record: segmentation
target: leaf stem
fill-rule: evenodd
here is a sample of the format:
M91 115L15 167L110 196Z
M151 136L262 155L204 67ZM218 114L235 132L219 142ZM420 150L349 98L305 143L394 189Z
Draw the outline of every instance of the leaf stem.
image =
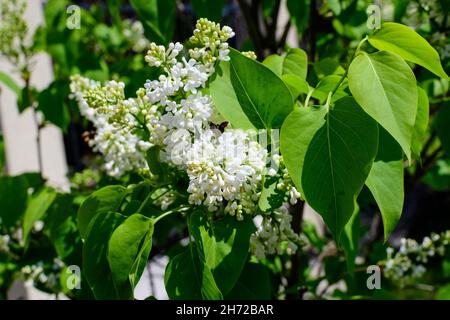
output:
M181 206L174 209L167 211L164 213L160 215L154 219L154 224L155 224L160 220L166 217L167 216L171 215L172 213L186 211L184 210L189 209L192 207L190 206Z
M349 66L353 60L359 52L361 49L362 44L368 40L368 36L366 35L359 43L356 48L354 53L353 53ZM339 88L347 76L349 67L347 67L345 71L340 80L331 93L331 96L333 96Z

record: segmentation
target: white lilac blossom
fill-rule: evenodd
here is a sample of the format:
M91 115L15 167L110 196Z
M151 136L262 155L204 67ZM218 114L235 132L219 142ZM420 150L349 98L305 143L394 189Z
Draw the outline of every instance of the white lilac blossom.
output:
M251 236L251 251L258 259L262 259L266 257L266 255L279 254L287 253L290 254L294 253L303 242L299 234L295 233L291 226L292 216L289 212L289 209L287 205L283 205L278 209L274 210L270 215L264 215L256 233Z
M171 43L166 47L151 43L145 59L149 66L160 69L158 79L148 80L137 93L137 98L125 99L122 83L112 81L103 85L78 76L73 77L71 87L73 96L78 100L82 114L92 121L97 131L90 143L96 150L104 155L107 173L118 177L131 170L146 169L145 152L153 145L160 149L159 159L176 170L186 173L188 180L188 202L193 205L204 205L209 212L223 211L241 220L246 215L255 216L257 209L263 178L267 171L268 150L257 141L255 132L235 129L224 121L205 89L217 63L229 60L229 50L227 40L234 35L232 29L200 18L189 42L189 51L181 43ZM276 222L272 231L283 234L279 239L288 239L291 249L295 248L296 237L289 231L289 214L281 207L272 216L265 217ZM279 170L271 170L269 174L281 177L277 189L284 193L286 202L295 203L299 197L284 167ZM176 200L176 192L165 190L155 203L165 210ZM282 161L281 157L274 156L278 167ZM245 54L253 59L257 57L251 53ZM267 235L271 232L267 227L263 235ZM222 130L217 128L224 123Z
M24 14L27 6L27 1L23 0L0 0L0 55L3 55L7 59L15 66L19 69L26 64L26 57L23 56L28 48L24 46L26 36L28 28L27 29L27 24L24 18Z
M123 82L110 81L103 86L99 83L76 75L71 78L71 89L72 95L78 102L81 114L93 123L96 129L95 137L89 141L89 145L96 151L104 155L105 163L105 169L110 176L119 177L126 172L133 170L144 170L148 168L145 159L145 152L153 145L148 141L143 140L139 119L144 117L153 111L143 89L137 92L137 98L125 99Z
M54 291L59 291L58 287L60 284L60 275L61 271L65 265L61 260L55 258L52 265L46 267L43 261L39 261L35 264L31 265L27 265L21 268L20 272L23 279L27 283L33 286L43 286L48 289Z
M144 34L144 28L142 24L139 20L133 21L129 19L123 20L123 34L126 40L131 44L131 48L136 52L143 52L148 49L150 43Z
M399 250L396 253L393 248L387 248L387 259L384 268L384 273L386 277L391 279L401 286L403 286L412 280L423 276L426 271L426 266L430 259L437 256L444 256L446 250L450 242L450 231L447 231L440 234L433 233L428 237L423 238L422 242L420 243L413 239L402 238Z
M8 252L9 250L9 246L10 240L11 240L9 235L0 235L0 252Z

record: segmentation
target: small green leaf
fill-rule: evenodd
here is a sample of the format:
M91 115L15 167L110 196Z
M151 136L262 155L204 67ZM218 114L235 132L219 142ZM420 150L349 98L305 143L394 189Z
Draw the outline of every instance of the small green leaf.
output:
M242 109L254 126L259 129L280 128L285 118L293 109L294 104L292 96L289 89L281 79L269 69L262 64L254 60L247 58L234 49L230 49L230 69L231 81L237 97Z
M287 55L282 56L275 54L269 55L262 63L279 76L286 75L294 75L304 80L306 79L308 63L306 54L303 50L296 48L290 48L286 54Z
M290 90L292 95L294 99L297 99L300 94L307 94L309 91L309 86L306 80L303 79L295 75L290 74L286 74L281 76L282 79L286 84Z
M279 208L285 201L285 191L281 191L276 188L281 178L278 176L270 177L272 176L265 176L264 178L263 187L258 203L259 208L264 212L267 212Z
M160 147L156 146L152 146L147 152L146 156L147 163L152 174L157 175L161 180L165 180L164 179L168 173L169 168L168 167L166 163L161 162L159 157L160 153Z
M345 253L347 266L349 273L353 274L355 266L355 260L358 253L358 248L360 233L360 223L361 225L360 217L359 208L356 203L354 212L352 216L344 228L340 241Z
M420 158L420 154L424 145L427 133L427 129L429 120L429 102L428 97L426 93L422 88L418 87L418 105L413 134L411 148L414 155L418 158Z
M283 63L284 57L281 56L277 54L272 54L267 57L266 57L262 63L276 74L281 77L283 68Z
M302 50L298 48L290 48L284 58L283 62L282 75L289 74L295 75L303 79L306 79L307 73L308 62L306 53Z
M298 109L291 113L285 121L281 130L281 151L287 168L297 188L309 205L321 215L336 239L339 240L341 232L354 212L354 206L356 198L361 190L368 175L378 148L378 127L375 121L366 114L351 97L339 99L333 108L329 110L325 107L316 108L312 107Z
M349 68L348 77L350 90L358 104L374 119L396 139L409 159L411 159L411 142L417 110L418 92L415 77L412 71L405 61L395 54L383 51L372 54L361 53L353 60Z
M404 176L403 153L399 145L384 129L380 128L379 133L379 146L377 156L366 181L366 185L370 190L376 201L380 209L384 227L384 233L385 241L387 241L390 235L399 221L403 208L404 198Z
M0 82L2 82L7 87L13 91L17 96L19 96L21 92L21 88L20 87L9 75L4 72L0 71Z
M324 58L314 64L314 71L318 78L320 79L326 76L333 75L341 75L345 73L344 69L339 63L336 59L330 58Z
M98 190L93 193L83 202L78 211L78 225L81 237L85 239L89 223L95 215L102 213L113 212L118 211L120 205L126 193L126 188L122 186L118 185L111 185Z
M83 272L96 299L103 300L116 299L120 298L119 289L115 287L110 267L107 259L108 251L108 243L111 236L115 229L124 221L126 217L118 213L110 212L103 212L96 215L90 222L83 248Z
M223 298L222 294L215 283L213 275L211 271L204 261L199 257L194 244L192 244L181 253L171 259L167 265L164 278L166 291L170 299L183 300L222 300Z
M146 264L151 248L154 225L152 220L140 214L133 214L126 219L122 224L115 229L109 241L108 252L107 256L113 279L115 285L121 298L133 299L133 290L137 284L142 274L143 269L138 267L143 263Z
M55 199L57 194L53 189L49 188L45 188L39 192L39 193L32 197L27 206L24 216L23 230L23 234L24 242L27 243L29 234L35 222L43 218L44 215L47 211Z
M370 44L379 50L389 51L399 55L406 60L421 65L438 76L445 79L450 80L450 79L442 67L438 52L422 37L409 27L401 24L391 22L387 22L382 25L380 30L373 35L368 37Z

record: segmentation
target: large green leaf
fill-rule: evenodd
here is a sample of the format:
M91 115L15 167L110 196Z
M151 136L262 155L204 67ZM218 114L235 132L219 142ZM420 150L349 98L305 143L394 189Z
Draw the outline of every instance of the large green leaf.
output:
M67 82L63 81L55 81L45 89L39 93L38 98L39 105L38 106L44 115L46 120L54 124L65 131L70 121L70 116L66 104L66 100L69 93L69 87Z
M306 53L302 50L297 48L293 48L288 50L287 54L282 56L275 54L269 56L262 62L266 66L279 76L284 75L294 75L304 80L306 79L308 63Z
M204 212L200 210L193 212L189 220L189 228L195 242L195 246L198 251L199 256L204 258L206 264L213 274L216 283L221 292L225 295L231 290L239 277L248 255L250 238L251 234L256 230L253 222L249 217L243 221L237 221L235 217L227 216L217 221L211 221L211 218Z
M28 195L27 194L27 187L28 189L26 178L23 176L0 176L0 221L1 225L8 227L14 226L16 223L22 216L26 208Z
M118 213L110 212L104 212L96 215L90 222L83 248L83 272L96 299L116 299L120 298L119 289L115 287L110 267L107 259L108 249L108 243L111 236L115 229L125 220L125 216Z
M420 154L424 145L427 133L427 129L429 120L429 102L428 97L426 93L422 88L418 87L418 104L416 118L415 122L414 129L411 146L412 152L417 158L420 158Z
M77 227L76 220L76 211L77 207L74 203L74 197L70 194L58 194L55 200L48 211L45 220L44 231L52 242L54 246L59 258L64 259L65 263L78 263L78 259L81 255L81 251L77 251L81 248L81 241ZM77 261L71 260L72 258Z
M121 298L133 299L133 291L142 274L143 270L140 266L146 263L151 249L154 226L153 221L149 218L140 214L133 214L126 219L122 224L115 229L109 241L108 252L107 256L113 279L116 287Z
M269 300L271 297L271 282L270 275L268 269L261 264L249 262L245 265L240 277L231 291L226 295L226 299L237 300Z
M226 61L221 61L217 68L213 79L210 85L210 93L215 106L224 118L231 123L234 128L247 129L253 129L255 128L241 107L235 91L231 82L230 69L230 62Z
M293 110L294 102L290 91L284 82L274 73L269 69L260 63L244 56L234 49L230 49L230 72L232 84L241 107L251 122L256 128L261 129L280 128L286 116Z
M308 62L306 53L302 50L297 48L292 48L288 50L283 62L282 74L290 74L298 76L303 79L306 79L307 73Z
M391 22L387 22L382 25L380 30L373 35L369 36L369 41L371 45L380 50L390 51L399 55L406 60L420 65L424 67L440 77L446 79L450 79L442 67L438 52L421 36L409 27L401 24Z
M386 241L398 222L402 213L404 200L404 176L403 153L399 145L384 129L380 128L379 133L379 146L377 156L366 181L366 185L370 190L380 209L384 227L384 236Z
M167 265L164 278L166 291L170 299L187 300L198 300L202 299L207 300L221 300L223 297L214 280L213 274L205 262L198 254L195 244L192 244L181 253L171 259Z
M47 211L55 199L57 194L55 190L47 187L43 189L38 193L32 197L27 206L24 216L23 230L23 234L24 242L27 243L29 234L35 222L43 218L44 215Z
M169 43L172 39L173 32L174 28L176 4L176 0L130 0L131 3L144 27L144 31L147 38L152 41L163 44Z
M118 211L120 205L126 193L126 188L122 186L116 185L111 185L98 190L93 193L83 202L78 211L78 226L80 234L83 239L86 237L88 226L92 218L96 215L101 213L114 212Z
M315 209L322 217L334 236L338 240L342 230L352 215L356 198L361 190L368 175L377 151L378 139L378 127L375 121L366 114L351 97L339 99L331 110L325 107L315 108L300 108L289 115L281 130L281 151L288 170L297 188L311 207Z
M404 60L397 55L387 52L382 51L373 54L361 53L351 63L348 74L350 90L358 104L373 118L396 139L409 159L411 158L411 141L414 129L414 125L416 116L418 96L415 77L412 71Z
M191 0L192 8L193 6L194 11L198 17L207 18L212 21L220 23L222 17L222 13L225 1L223 0L213 0L215 1L207 0Z

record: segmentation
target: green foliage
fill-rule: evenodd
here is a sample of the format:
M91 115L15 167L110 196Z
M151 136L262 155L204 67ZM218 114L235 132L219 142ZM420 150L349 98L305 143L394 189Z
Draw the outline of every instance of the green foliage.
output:
M368 54L364 53L357 56L352 62L349 68L349 88L356 100L366 112L394 137L401 146L407 157L410 159L411 149L411 142L417 109L418 94L414 74L406 63L399 56L386 52L378 52L373 54Z
M71 193L62 194L47 186L39 175L29 174L12 177L0 175L0 236L22 234L23 238L13 238L6 247L0 242L0 299L24 268L43 259L43 269L49 269L54 258L63 264L55 288L42 288L54 293L63 292L71 298L134 299L133 292L152 253L162 253L170 258L163 278L170 299L242 299L299 298L303 289L315 298L328 297L320 288L323 279L330 285L345 280L347 292L334 291L334 298L403 298L408 290L391 290L392 283L383 283L383 290L372 293L365 288L366 273L355 268L355 257L362 253L367 265L376 264L386 267L386 243L371 243L369 253L360 248L365 230L361 216L378 208L383 222L385 242L389 239L404 210L405 191L427 188L444 193L450 188L450 147L447 58L439 56L433 34L439 27L430 11L422 14L432 22L417 27L418 32L398 23L388 22L359 42L367 32L366 1L326 1L319 7L310 1L287 0L290 20L286 26L277 26L278 1L264 0L256 13L242 11L244 15L261 17L261 21L246 21L250 38L243 46L256 48L261 63L231 48L229 61L213 61L214 73L201 89L203 95L210 95L221 118L210 126L222 129L281 129L281 159L288 170L271 175L263 172L253 211L238 219L223 210L230 200L223 200L216 212L209 212L190 197L187 184L191 168L184 171L163 161L163 153L170 151L155 145L144 152L143 167L119 179L97 178L89 189L77 183ZM0 81L17 95L19 112L33 105L45 118L41 126L50 122L65 130L79 115L68 100L70 75L79 74L99 81L120 80L126 84L125 96L132 96L148 80L158 79L162 68L150 68L144 61L145 48L137 49L130 33L132 21L122 19L121 8L125 1L106 1L108 12L99 3L82 10L82 29L71 30L66 26L68 1L50 0L44 10L45 23L35 33L32 45L13 52L26 59L16 69L26 84L23 89L6 73L0 71ZM130 4L143 26L146 39L166 46L174 38L175 20L191 19L176 14L178 2L174 0L131 0ZM290 227L301 234L296 241L272 235L266 242L277 241L275 253L258 258L253 242L256 230L253 218L260 215L265 220L263 228ZM41 91L29 84L33 55L43 50L52 58L55 80ZM225 1L191 0L193 15L221 22ZM332 236L317 231L299 212L306 203L321 215ZM82 290L67 289L67 265L82 265ZM278 185L291 179L301 196L297 203L286 203L286 192ZM285 39L291 23L296 27L302 49L287 47ZM432 259L439 267L439 282L449 283L448 256L442 255L442 262ZM394 20L408 14L408 1L394 1ZM449 287L445 285L420 296L449 299ZM325 276L312 277L311 257L321 262ZM277 220L273 213L286 204L288 221ZM273 142L267 150L269 157L276 155L277 147ZM153 133L145 127L134 127L145 132L145 143ZM335 252L326 251L333 240L337 246ZM43 229L36 228L37 221L45 221ZM178 100L186 99L191 94L185 91ZM412 198L410 207L417 207L417 200ZM413 64L423 67L432 73L423 72ZM189 240L187 245L180 245L180 239ZM154 107L163 109L167 106L156 103ZM433 41L432 46L422 35ZM241 189L244 198L248 190ZM179 55L187 57L187 50Z
M1 223L7 227L12 227L22 216L26 208L27 202L27 182L24 176L6 177L8 176L0 176L0 205L2 209L0 212Z
M56 197L56 193L53 189L49 188L44 188L37 194L31 198L24 214L23 235L25 243L27 243L30 231L34 223L42 218L46 212L49 208Z
M234 286L240 275L246 261L249 249L249 243L251 234L255 231L255 227L250 218L240 222L234 218L229 216L225 217L218 221L212 221L201 211L197 211L191 214L189 222L189 228L194 240L198 255L200 260L204 260L206 265L211 271L218 287L225 296Z
M281 132L281 151L284 157L286 165L296 186L305 199L322 217L336 239L339 239L341 232L353 213L356 198L361 190L367 177L376 154L378 143L378 130L377 125L358 105L352 98L344 98L336 102L333 108L326 107L312 108L301 108L291 113L283 125Z
M125 220L124 216L118 213L110 212L103 212L98 214L90 221L88 230L83 247L83 272L96 299L116 299L122 296L123 292L118 291L123 288L116 288L108 261L108 242L115 229Z
M140 214L135 214L128 217L112 234L109 240L107 257L116 289L121 298L129 299L133 299L133 290L141 276L149 255L151 249L154 224L152 220Z
M172 37L174 26L174 17L176 5L175 0L130 0L131 4L136 11L144 27L147 38L158 43L167 44Z
M420 154L422 150L426 140L428 124L429 120L429 102L428 97L426 93L422 88L418 87L418 102L416 118L415 122L411 148L412 152L416 157L420 159Z
M244 267L240 277L236 283L233 289L226 297L226 299L235 300L267 300L271 298L271 281L269 272L266 267L261 264L256 263L248 262Z
M205 0L192 0L191 3L195 12L198 17L203 17L215 22L221 22L223 9L226 0L217 0L213 1Z
M381 29L373 35L369 37L369 43L379 50L389 51L397 54L406 60L421 65L440 77L448 80L450 79L443 69L438 53L426 40L407 26L396 23L390 23L388 22L383 24Z
M235 50L231 50L230 55L231 59L230 64L231 81L237 97L242 109L254 126L259 129L265 129L280 128L284 119L293 109L293 100L289 90L282 80L266 67L259 63L242 55Z
M249 118L241 107L232 83L230 74L231 63L227 61L221 61L217 68L215 78L210 85L210 92L215 105L223 117L229 121L235 127L243 129L250 129L255 128Z
M6 73L2 71L0 71L0 82L2 83L11 90L18 96L20 95L21 89L19 85Z
M91 221L97 214L101 214L111 212L117 212L120 206L125 195L126 190L123 186L117 185L113 185L111 186L107 186L91 194L83 203L80 207L78 213L78 227L82 238L85 239L87 235L89 225Z
M202 257L197 254L195 244L191 244L182 253L172 258L166 268L165 275L165 285L167 293L170 299L189 300L199 300L203 299L208 300L219 300L223 299L222 294L216 284L212 273Z
M403 211L404 195L404 187L403 183L404 179L403 156L403 152L398 144L384 129L380 128L379 133L379 143L378 152L368 177L366 183L377 203L380 209L384 227L384 236L386 242L397 224Z

